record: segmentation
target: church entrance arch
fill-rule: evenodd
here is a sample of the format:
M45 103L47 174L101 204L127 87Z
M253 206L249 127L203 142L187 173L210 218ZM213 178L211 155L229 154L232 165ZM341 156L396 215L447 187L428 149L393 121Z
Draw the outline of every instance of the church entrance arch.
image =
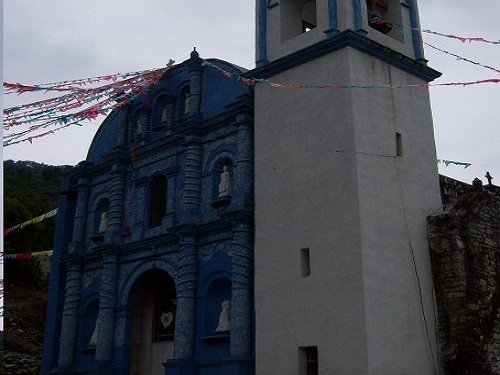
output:
M163 364L167 359L173 359L175 323L175 305L176 293L174 281L170 275L164 271L156 269L145 272L136 281L131 291L132 333L132 338L130 358L130 375L165 375L165 370Z

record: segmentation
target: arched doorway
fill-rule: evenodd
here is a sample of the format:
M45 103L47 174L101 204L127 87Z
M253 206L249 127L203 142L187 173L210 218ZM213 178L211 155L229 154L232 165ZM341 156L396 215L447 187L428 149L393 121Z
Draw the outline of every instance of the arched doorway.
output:
M165 370L163 364L166 360L173 358L175 318L175 302L176 294L174 281L166 272L159 270L151 270L142 275L136 282L132 290L132 337L130 375L165 375Z

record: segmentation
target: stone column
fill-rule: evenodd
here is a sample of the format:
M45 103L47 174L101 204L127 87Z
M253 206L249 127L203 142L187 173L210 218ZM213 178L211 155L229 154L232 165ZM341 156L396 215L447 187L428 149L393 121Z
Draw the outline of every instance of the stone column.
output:
M115 251L111 251L104 255L101 277L101 283L99 300L98 327L98 331L96 349L96 360L101 364L106 364L111 361L114 347L114 315L116 300L116 294L118 274L118 256Z
M252 288L253 240L252 228L249 219L246 221L242 220L235 223L233 227L232 284L231 309L231 328L230 355L234 357L247 357L251 355L251 332L252 312L251 295Z
M73 233L72 238L72 242L69 248L69 253L75 253L79 251L82 245L85 241L86 227L86 221L88 206L88 197L89 187L87 178L79 178L77 182L77 200L75 213L74 218Z
M252 130L252 122L250 116L246 115L238 115L236 125L238 129L237 138L238 150L236 164L233 170L233 196L231 202L232 207L237 209L253 207L253 153Z
M106 240L115 243L119 243L121 239L122 229L122 222L124 210L125 179L126 174L124 166L119 162L112 166L110 173L111 175L111 186L110 203L108 219L108 229L106 235Z
M188 223L194 223L196 220L201 198L201 153L202 153L200 141L198 137L191 136L185 141L186 148L185 163L184 170L185 174L184 193L184 199L183 203L184 209L184 215L183 220Z
M194 355L194 337L195 315L196 295L197 273L197 250L196 239L193 234L181 234L181 240L179 246L179 260L177 284L177 304L175 328L175 359L180 360L192 359Z
M59 368L62 372L67 371L71 373L70 369L74 366L74 356L76 348L78 314L82 283L82 274L81 265L78 259L72 258L67 260L66 266L67 270L66 275L66 285L61 327L59 358L58 364Z
M191 58L193 62L190 69L190 99L189 97L190 105L189 110L189 115L194 115L198 114L200 110L201 98L201 65L200 67L201 60L198 53L194 50L191 54Z

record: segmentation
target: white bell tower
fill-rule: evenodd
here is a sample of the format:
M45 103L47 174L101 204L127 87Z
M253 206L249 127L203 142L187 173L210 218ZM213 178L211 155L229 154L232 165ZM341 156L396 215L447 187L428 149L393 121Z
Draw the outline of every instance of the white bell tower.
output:
M371 85L415 85L427 83L441 74L426 66L421 43L416 0L257 0L257 68L246 75L286 84L298 83L314 86L325 84L354 84L367 88L277 88L263 82L255 86L255 249L256 375L433 375L439 373L432 278L425 218L441 207L432 120L427 88L373 89Z

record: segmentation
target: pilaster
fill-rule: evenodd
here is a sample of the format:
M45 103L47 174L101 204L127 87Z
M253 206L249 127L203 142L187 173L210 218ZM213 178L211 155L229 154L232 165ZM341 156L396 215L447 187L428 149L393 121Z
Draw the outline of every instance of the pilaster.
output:
M72 242L68 252L71 253L77 253L80 249L85 240L86 219L87 213L88 200L89 186L87 178L82 177L77 180L77 200L75 213L74 220Z
M99 300L99 304L98 323L99 321L96 349L96 360L101 366L105 366L111 361L114 341L114 315L116 300L116 294L118 274L118 254L116 249L112 249L103 255L103 266L101 276L101 286Z
M197 222L199 208L201 197L201 159L202 157L201 142L200 138L195 136L188 136L185 143L186 149L184 171L185 175L184 192L184 213L183 221L189 224Z
M111 186L110 201L108 222L109 220L108 229L106 236L107 236L106 240L115 243L120 241L122 230L122 224L124 208L125 180L126 170L122 162L119 159L111 168L110 175L111 173Z
M80 260L74 257L66 259L66 283L64 303L61 326L59 357L58 366L60 371L70 373L74 365L74 358L76 347L78 316L79 303L81 295L82 279L82 272Z
M175 334L175 353L174 355L176 360L186 360L193 359L194 355L194 335L195 313L196 294L197 272L197 249L196 238L194 234L186 233L182 233L179 245L179 260L177 286L177 304Z
M252 353L252 321L251 306L252 284L253 274L252 270L253 260L253 241L252 228L250 220L242 220L236 222L233 227L232 268L231 325L231 331L230 354L233 357L249 357Z
M237 137L237 144L238 150L236 163L236 168L234 168L233 185L233 195L231 203L232 208L238 209L245 208L253 208L253 153L252 130L252 120L250 116L246 115L239 115L237 118L236 126L238 130Z

